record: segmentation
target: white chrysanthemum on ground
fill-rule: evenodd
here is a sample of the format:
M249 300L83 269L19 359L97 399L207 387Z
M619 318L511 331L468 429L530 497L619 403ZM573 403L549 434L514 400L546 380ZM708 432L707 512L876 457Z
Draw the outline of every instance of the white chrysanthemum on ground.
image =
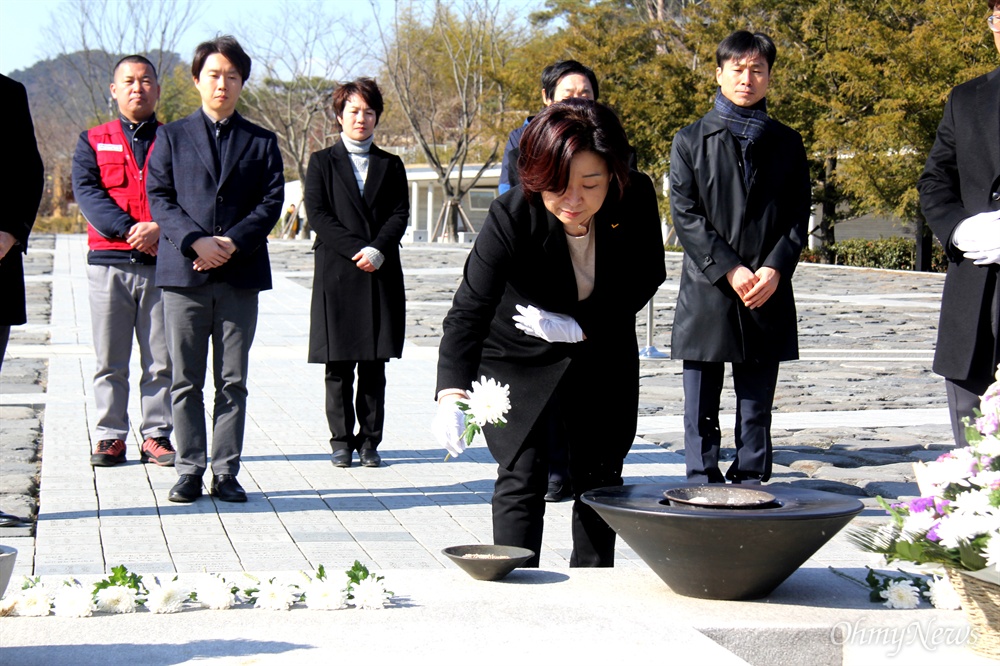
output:
M501 422L506 423L505 414L510 410L509 391L509 385L501 385L493 378L487 379L484 375L479 382L473 381L469 396L465 401L468 406L468 414L472 421L481 427L490 424L495 424Z
M150 612L160 614L166 614L179 612L189 597L189 592L174 582L170 582L165 584L155 586L150 589L146 604L147 607Z
M259 587L256 597L255 608L269 610L289 610L291 606L296 600L296 596L291 588L287 585L279 583L267 582L262 582Z
M37 617L49 615L51 607L51 601L47 593L39 587L31 587L20 592L14 610L14 615Z
M93 610L93 597L90 591L77 585L59 587L54 596L53 611L56 616L69 617L86 617L91 615Z
M894 581L888 584L888 588L880 592L880 596L886 600L884 605L888 608L893 609L911 609L916 608L919 604L919 591L910 581Z
M392 596L386 590L382 581L377 580L373 577L368 577L354 584L352 591L353 599L351 602L356 608L363 609L382 609Z
M136 603L137 591L129 587L118 585L113 585L108 587L98 590L96 594L96 604L99 611L111 613L131 613L136 611Z
M335 610L345 608L348 604L346 582L337 584L328 580L315 580L305 587L305 604L308 608L318 610Z
M256 595L248 592L250 590L255 590L260 587L261 581L257 578L245 572L239 572L230 583L238 588L237 594L240 600L245 602Z
M205 607L216 610L224 610L232 607L235 602L235 597L232 591L232 584L227 582L216 576L209 576L199 582L196 588L197 601Z
M930 600L934 607L943 610L959 610L961 606L960 598L947 578L934 576L928 583L929 591L925 594Z

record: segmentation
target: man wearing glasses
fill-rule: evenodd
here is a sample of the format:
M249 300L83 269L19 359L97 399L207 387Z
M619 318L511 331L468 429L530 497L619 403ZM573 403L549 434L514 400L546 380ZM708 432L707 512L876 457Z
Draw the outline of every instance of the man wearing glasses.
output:
M956 87L950 93L936 137L918 186L923 214L947 253L949 264L944 288L933 371L945 377L951 421L956 444L965 445L963 417L973 417L973 409L979 405L979 397L993 381L1000 355L1000 181L1000 67L991 72ZM1000 52L1000 0L987 0L991 15L986 19L996 46Z

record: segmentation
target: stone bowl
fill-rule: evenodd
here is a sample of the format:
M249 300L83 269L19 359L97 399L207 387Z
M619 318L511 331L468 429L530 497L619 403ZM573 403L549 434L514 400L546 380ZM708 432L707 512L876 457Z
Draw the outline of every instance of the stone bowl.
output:
M467 545L444 548L442 552L473 578L477 580L493 581L502 579L517 567L533 556L534 552L528 549L512 546L490 545Z
M17 550L12 547L0 545L0 597L3 597L12 576L17 554Z
M596 489L582 494L582 501L591 506L663 581L677 594L699 598L729 600L755 599L767 596L796 570L864 508L856 498L784 484L770 484L764 487L775 500L756 508L707 508L703 506L672 505L664 496L664 492L693 487L700 484L644 484ZM696 487L694 496L701 496Z

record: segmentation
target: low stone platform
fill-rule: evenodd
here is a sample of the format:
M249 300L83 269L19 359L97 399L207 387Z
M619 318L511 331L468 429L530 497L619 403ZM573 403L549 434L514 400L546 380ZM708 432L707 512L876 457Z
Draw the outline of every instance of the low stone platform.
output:
M329 462L321 366L305 364L312 257L307 242L272 242L275 289L262 293L259 328L251 355L247 437L240 479L251 497L243 506L203 499L189 506L166 501L175 470L137 463L139 435L130 437L127 465L93 469L89 464L94 406L84 237L62 236L38 251L51 265L30 277L29 289L50 286L52 315L15 330L0 385L0 454L14 441L41 436L37 524L0 531L0 542L20 549L14 583L20 575L94 580L121 563L144 576L249 571L269 576L313 568L344 569L357 559L386 577L397 603L386 611L187 611L178 615L97 616L89 618L0 618L0 664L103 663L329 663L335 660L507 663L514 659L593 661L637 657L725 664L973 664L978 660L954 638L967 626L960 611L890 611L868 601L866 590L830 572L830 565L860 580L871 559L837 536L766 600L747 602L702 601L676 596L619 540L614 570L569 570L571 503L548 505L540 571L517 571L501 583L471 581L439 552L445 546L492 541L489 503L496 467L481 441L448 463L429 431L440 324L458 282L467 247L409 246L402 250L408 288L408 330L403 359L388 364L387 416L382 468L336 469ZM950 448L943 384L929 370L942 276L802 265L796 276L803 360L782 365L775 412L775 480L856 495L869 507L855 521L885 521L872 496L910 496L917 491L908 465ZM625 483L683 481L680 362L667 359L642 362L639 436L624 464ZM654 302L655 346L667 350L680 257L667 257L668 279ZM0 474L0 499L23 498L29 519L35 499L31 466L38 464L33 454L19 453L27 481ZM24 380L7 380L10 363L20 364ZM641 343L646 326L640 315L636 334ZM722 404L731 419L731 397Z

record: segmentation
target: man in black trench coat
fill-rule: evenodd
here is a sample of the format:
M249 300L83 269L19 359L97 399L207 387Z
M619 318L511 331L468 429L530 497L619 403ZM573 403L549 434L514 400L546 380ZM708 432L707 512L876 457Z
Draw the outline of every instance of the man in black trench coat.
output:
M958 444L965 445L963 417L973 417L973 409L979 406L979 397L992 382L1000 356L998 313L1000 269L1000 68L954 88L949 96L933 147L918 185L923 214L950 259L943 294L933 371L945 378L954 438ZM997 0L989 0L989 24L996 47L1000 51L1000 5Z
M769 479L771 468L770 422L779 362L798 358L796 314L791 281L807 231L811 193L806 157L800 134L768 116L765 98L776 53L774 44L766 35L737 31L721 42L717 51L717 80L720 86L712 111L678 133L673 142L670 167L670 198L674 227L685 252L672 336L672 356L684 361L686 475L691 482L759 483ZM731 363L737 402L735 438L737 456L724 477L719 467L720 433L719 408L725 361Z

